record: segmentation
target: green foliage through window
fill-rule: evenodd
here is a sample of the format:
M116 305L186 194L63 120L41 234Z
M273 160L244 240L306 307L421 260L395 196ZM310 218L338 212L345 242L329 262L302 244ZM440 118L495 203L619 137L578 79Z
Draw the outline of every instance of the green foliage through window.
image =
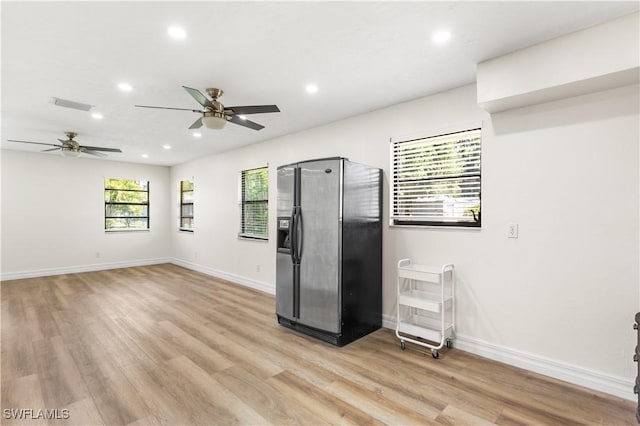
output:
M481 128L409 141L396 142L392 144L393 157L392 200L391 218L395 225L430 225L479 227L481 223L480 203L481 189Z
M104 203L105 201L105 230L149 229L149 182L140 180L119 179L107 178L105 182Z
M241 228L240 235L246 237L264 239L268 239L268 167L261 168L241 171Z
M180 230L187 231L193 231L194 222L194 184L192 180L184 180L180 182Z

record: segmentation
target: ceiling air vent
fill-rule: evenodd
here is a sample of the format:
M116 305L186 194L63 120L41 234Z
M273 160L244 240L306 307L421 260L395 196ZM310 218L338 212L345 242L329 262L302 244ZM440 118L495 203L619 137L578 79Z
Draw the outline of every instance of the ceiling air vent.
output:
M58 106L63 107L79 110L85 111L89 111L94 106L64 99L53 97L53 103Z

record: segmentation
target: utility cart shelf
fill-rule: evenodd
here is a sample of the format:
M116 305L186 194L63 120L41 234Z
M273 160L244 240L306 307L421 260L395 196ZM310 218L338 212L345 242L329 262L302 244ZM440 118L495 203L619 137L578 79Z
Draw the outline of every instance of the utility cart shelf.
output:
M444 346L451 347L454 334L454 322L455 314L454 297L455 285L453 264L447 264L440 266L430 266L413 264L410 259L399 260L398 267L397 320L396 335L400 340L401 348L405 350L405 342L410 342L431 349L432 357L439 358L439 350Z

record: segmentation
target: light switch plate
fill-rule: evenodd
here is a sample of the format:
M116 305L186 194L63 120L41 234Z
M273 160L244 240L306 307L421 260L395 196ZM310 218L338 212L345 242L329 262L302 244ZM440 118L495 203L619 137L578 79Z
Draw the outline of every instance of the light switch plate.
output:
M508 226L507 237L510 238L518 238L518 224L516 223L510 223Z

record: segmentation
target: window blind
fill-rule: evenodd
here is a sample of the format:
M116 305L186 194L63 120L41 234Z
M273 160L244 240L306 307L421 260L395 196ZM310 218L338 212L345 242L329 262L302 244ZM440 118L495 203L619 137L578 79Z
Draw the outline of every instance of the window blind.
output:
M268 239L268 168L264 167L255 169L241 171L241 225L240 236L261 239Z
M406 141L392 142L392 206L391 219L393 224L398 225L472 226L480 227L481 173L481 129L472 129L459 132Z

